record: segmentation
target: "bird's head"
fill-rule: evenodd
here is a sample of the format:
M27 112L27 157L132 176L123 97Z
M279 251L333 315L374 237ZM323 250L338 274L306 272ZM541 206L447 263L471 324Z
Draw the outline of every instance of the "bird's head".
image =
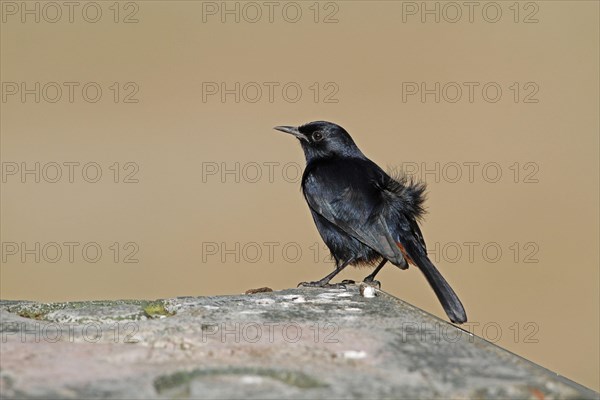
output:
M321 158L326 158L338 156L359 157L363 156L351 137L345 129L338 125L327 121L315 121L297 127L289 126L277 126L274 129L290 134L298 138L305 154L307 162Z

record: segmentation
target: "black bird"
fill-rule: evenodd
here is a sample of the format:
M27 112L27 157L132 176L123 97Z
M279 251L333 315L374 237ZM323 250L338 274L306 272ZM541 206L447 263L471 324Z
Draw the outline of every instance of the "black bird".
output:
M427 256L426 246L417 221L424 215L425 183L416 183L404 176L393 178L363 154L345 129L338 125L324 121L314 121L298 127L278 126L273 129L288 133L298 138L304 152L307 164L302 177L302 190L320 235L329 249L336 264L335 270L319 281L300 283L305 286L328 287L331 279L349 265L378 265L364 281L373 283L376 275L388 261L402 269L407 269L410 264L416 265L423 273L436 294L450 320L455 323L464 323L467 319L465 311L458 297Z

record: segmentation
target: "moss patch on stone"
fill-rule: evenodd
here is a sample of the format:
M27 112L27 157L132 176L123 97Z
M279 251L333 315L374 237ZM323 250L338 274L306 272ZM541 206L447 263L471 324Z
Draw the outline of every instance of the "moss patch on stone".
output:
M164 302L160 301L153 301L147 303L143 305L143 312L146 317L151 319L155 319L167 317L175 315L174 313L169 311L166 307Z
M63 308L57 304L31 303L20 304L14 305L7 307L7 311L14 313L20 316L20 317L37 320L45 320L47 315L51 312Z

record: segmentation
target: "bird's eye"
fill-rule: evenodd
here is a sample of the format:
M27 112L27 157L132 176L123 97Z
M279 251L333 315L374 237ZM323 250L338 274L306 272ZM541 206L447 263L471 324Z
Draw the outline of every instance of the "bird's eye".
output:
M321 132L318 131L313 133L312 137L314 141L318 141L322 140L323 136Z

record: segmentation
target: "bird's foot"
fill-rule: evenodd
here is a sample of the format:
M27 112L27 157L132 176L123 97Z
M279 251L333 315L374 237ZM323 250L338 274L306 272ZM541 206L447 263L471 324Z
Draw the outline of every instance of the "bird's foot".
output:
M346 285L344 282L340 283L336 283L332 284L328 282L322 281L313 281L311 282L300 282L297 287L314 287L332 289L346 289Z
M381 289L381 282L377 280L372 279L368 279L370 278L368 277L364 279L363 282L369 285L376 287L377 289Z
M346 285L353 285L357 283L353 280L346 279L342 281L341 284Z

